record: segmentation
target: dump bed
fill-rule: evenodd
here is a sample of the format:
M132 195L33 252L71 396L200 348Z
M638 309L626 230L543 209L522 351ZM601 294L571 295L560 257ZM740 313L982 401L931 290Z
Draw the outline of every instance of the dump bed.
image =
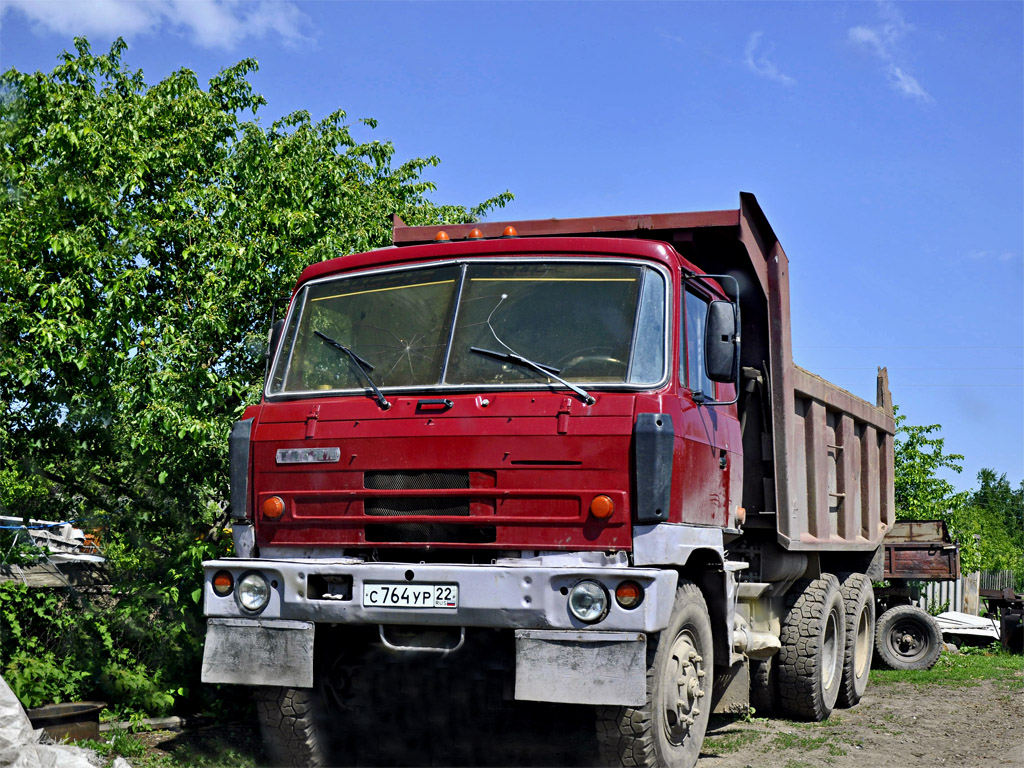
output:
M949 534L945 522L941 520L917 520L895 522L885 538L884 578L889 580L900 579L927 580L956 580L960 575L959 551Z
M738 210L605 217L494 222L443 226L451 240L464 240L477 228L485 239L501 237L509 225L522 237L594 236L656 240L670 244L689 262L708 274L732 274L739 281L742 316L741 393L738 405L743 434L744 472L742 503L747 511L747 528L774 528L784 549L808 551L865 551L877 548L894 519L893 460L894 419L885 370L880 368L874 405L795 365L792 360L788 271L788 259L753 195L741 192ZM392 242L398 247L433 241L440 226L411 227L395 217Z

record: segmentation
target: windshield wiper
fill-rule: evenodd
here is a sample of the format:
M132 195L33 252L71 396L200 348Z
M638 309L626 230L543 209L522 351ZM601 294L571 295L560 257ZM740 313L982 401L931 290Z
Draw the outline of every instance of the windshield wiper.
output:
M511 352L499 352L470 346L470 351L488 357L507 362L515 363L532 369L560 383L578 395L586 405L592 405L596 402L594 398L581 388L569 382L557 375L560 369L538 363Z
M346 354L355 367L362 375L369 385L373 392L374 397L382 409L386 410L390 409L391 405L384 396L368 374L375 368L372 365L358 355L352 350L319 331L313 331L314 334L327 344Z

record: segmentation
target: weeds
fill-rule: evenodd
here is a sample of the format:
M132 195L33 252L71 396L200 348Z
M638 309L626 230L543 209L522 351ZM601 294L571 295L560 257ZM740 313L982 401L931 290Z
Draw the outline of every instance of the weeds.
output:
M834 742L836 736L832 734L825 734L817 736L806 736L788 732L777 734L771 743L765 747L765 752L781 749L799 749L805 752L825 748L830 756L842 756L847 753L842 747Z
M872 670L870 680L872 685L883 685L897 683L908 683L921 686L932 685L955 687L969 687L977 685L980 680L995 680L1011 690L1021 690L1024 686L1024 656L1007 653L997 646L989 649L974 649L970 652L954 654L943 652L935 666L929 670Z
M719 756L731 753L758 741L763 737L761 732L750 730L743 730L735 732L706 736L701 751L701 755Z
M93 750L106 759L109 766L116 757L129 758L133 768L254 768L258 765L259 751L255 743L242 745L237 743L239 734L231 733L213 736L209 730L174 735L169 732L132 733L122 728L110 732L107 739L98 741L80 741L79 745Z

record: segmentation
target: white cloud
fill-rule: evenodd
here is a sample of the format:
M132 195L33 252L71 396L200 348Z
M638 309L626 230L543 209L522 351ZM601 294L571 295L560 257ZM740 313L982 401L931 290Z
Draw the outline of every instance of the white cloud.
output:
M788 86L796 85L795 79L781 72L776 65L769 57L774 49L774 44L768 46L768 50L759 56L757 52L763 32L757 30L749 36L746 47L744 62L750 70L759 75Z
M310 41L303 31L308 25L309 19L294 3L280 0L1 0L0 15L13 8L23 13L37 30L65 35L104 36L121 36L128 39L165 30L183 33L200 47L230 49L249 38L262 38L277 34L287 44L298 44Z
M880 19L876 26L856 26L848 29L848 41L866 50L883 63L891 87L899 93L922 103L931 103L933 99L916 78L899 65L902 58L901 41L913 27L907 23L900 12L892 2L883 0L877 4Z
M900 67L893 65L890 69L889 74L891 83L896 90L905 95L923 102L931 101L931 97L914 77L903 71Z
M1009 251L977 250L968 253L968 259L975 261L990 261L1007 262L1019 260L1019 254Z

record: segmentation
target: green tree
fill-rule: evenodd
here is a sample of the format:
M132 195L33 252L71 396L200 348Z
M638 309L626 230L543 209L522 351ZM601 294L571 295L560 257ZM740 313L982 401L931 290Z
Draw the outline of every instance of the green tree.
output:
M967 492L958 492L952 483L937 474L944 470L961 473L963 455L945 453L945 438L939 437L941 425L909 426L896 407L895 482L897 519L942 519L946 521L952 536L960 544L961 568L964 573L982 570L1013 570L1024 580L1024 482L1018 490L1012 488L1005 475L997 476L994 470L984 468L978 475L979 489Z
M942 425L915 426L906 424L906 417L899 413L899 408L895 407L896 432L895 449L895 471L894 476L896 513L898 519L939 519L962 507L967 500L968 493L957 491L952 483L938 475L939 471L946 470L958 473L962 472L962 455L945 453L945 438L937 437Z
M244 403L258 400L268 320L273 299L290 290L303 265L390 243L390 214L415 224L471 221L512 199L507 191L471 208L435 204L426 197L434 188L421 174L439 162L434 156L395 163L395 148L388 142L356 140L377 126L373 120L350 122L340 110L317 122L300 111L264 127L255 117L265 102L246 79L258 66L249 58L219 73L204 89L190 70L180 69L152 87L121 61L125 43L117 40L106 55L94 55L84 39L75 39L75 53L65 53L52 73L5 71L0 83L0 506L20 515L26 496L34 498L34 514L100 528L115 576L111 620L82 623L104 655L83 651L68 662L88 668L79 692L153 710L183 696L201 646L201 616L198 608L199 562L225 550L217 533L226 487L226 434ZM18 635L8 631L0 646L0 671L18 681ZM5 605L11 621L15 605L40 613L27 597L12 595ZM125 689L146 689L133 699Z
M939 476L940 471L962 472L962 455L945 453L945 438L938 436L942 425L913 426L906 423L906 417L895 407L896 430L894 472L895 499L897 519L944 519L953 538L960 546L961 568L964 573L979 570L980 558L975 536L977 526L975 520L966 511L969 493L957 491L951 482Z
M978 475L979 488L971 492L968 503L963 513L963 524L979 537L978 570L1009 570L1014 571L1017 591L1024 589L1024 482L1014 490L1004 474L997 476L993 469L981 469Z

